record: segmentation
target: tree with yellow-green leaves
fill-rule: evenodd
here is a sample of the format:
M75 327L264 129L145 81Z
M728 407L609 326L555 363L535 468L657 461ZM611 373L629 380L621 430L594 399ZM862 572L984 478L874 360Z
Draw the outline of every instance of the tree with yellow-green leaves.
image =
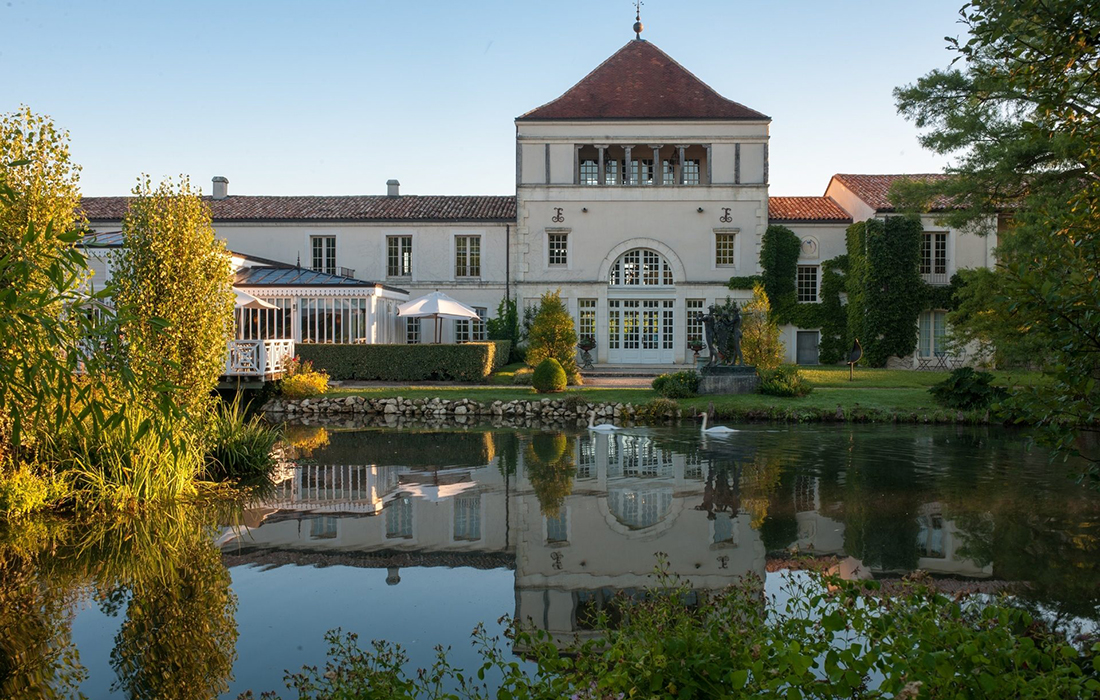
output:
M169 384L179 387L172 394L177 405L193 417L204 414L219 376L224 372L227 343L233 338L234 306L230 259L223 242L215 237L209 209L185 176L178 183L168 180L155 187L146 175L133 190L134 197L123 220L123 245L115 259L116 301L130 313L124 331L127 340L126 361L130 369L150 385Z
M785 351L776 322L771 319L771 306L763 285L758 281L753 288L753 297L741 308L742 322L742 348L745 364L763 369L774 369L783 363Z

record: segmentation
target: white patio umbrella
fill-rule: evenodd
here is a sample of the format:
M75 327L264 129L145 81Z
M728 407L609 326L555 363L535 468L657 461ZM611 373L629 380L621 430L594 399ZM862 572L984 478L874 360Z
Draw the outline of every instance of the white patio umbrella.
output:
M233 290L236 296L235 305L235 309L274 309L279 308L274 305L264 301L246 292L234 287Z
M440 320L444 318L459 319L479 319L478 313L469 307L441 292L433 292L398 306L398 315L402 317L413 318L433 317L436 322L435 342L440 343Z

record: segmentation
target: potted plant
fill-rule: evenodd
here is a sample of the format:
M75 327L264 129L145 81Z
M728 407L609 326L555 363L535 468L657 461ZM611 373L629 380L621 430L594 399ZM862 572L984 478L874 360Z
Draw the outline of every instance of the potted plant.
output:
M585 335L580 338L578 345L581 351L581 367L584 369L590 369L593 365L593 359L591 355L591 351L596 348L596 343L595 338L589 335Z
M706 346L698 336L694 336L688 339L687 347L694 352L694 360L697 362L699 358L699 354Z

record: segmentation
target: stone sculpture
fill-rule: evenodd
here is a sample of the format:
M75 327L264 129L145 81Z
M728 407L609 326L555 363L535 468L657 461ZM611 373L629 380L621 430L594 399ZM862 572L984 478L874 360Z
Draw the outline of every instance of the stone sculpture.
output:
M707 367L739 365L745 365L741 348L742 332L742 321L739 309L735 302L721 307L710 306L707 314L702 317L707 343L711 355Z

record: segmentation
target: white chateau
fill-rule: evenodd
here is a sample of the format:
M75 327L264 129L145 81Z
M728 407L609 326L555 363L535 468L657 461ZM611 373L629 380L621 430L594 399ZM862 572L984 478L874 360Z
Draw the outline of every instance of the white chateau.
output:
M769 116L723 97L650 42L639 38L630 41L563 95L516 118L515 196L424 196L400 194L398 181L389 180L385 196L245 196L229 194L227 178L215 177L210 205L216 230L237 257L237 286L280 308L246 324L245 337L291 337L298 342L432 342L430 325L395 317L399 302L438 289L476 309L483 318L491 317L506 294L523 306L535 304L544 291L560 289L582 334L595 337L597 364L672 365L690 361L689 339L703 336L700 311L728 296L744 299L750 292L727 288L730 277L758 275L761 238L770 223L790 227L804 242L797 275L798 301L818 302L822 262L845 253L845 228L854 222L891 215L889 188L900 175L834 175L822 196L769 197ZM946 285L957 268L991 266L996 240L939 228L928 214L921 270L926 282ZM85 214L105 242L120 227L127 197L85 198ZM911 364L943 352L944 312L930 308L920 318L920 340ZM789 361L816 364L819 329L783 328ZM444 343L484 338L484 323L457 321L445 325Z

